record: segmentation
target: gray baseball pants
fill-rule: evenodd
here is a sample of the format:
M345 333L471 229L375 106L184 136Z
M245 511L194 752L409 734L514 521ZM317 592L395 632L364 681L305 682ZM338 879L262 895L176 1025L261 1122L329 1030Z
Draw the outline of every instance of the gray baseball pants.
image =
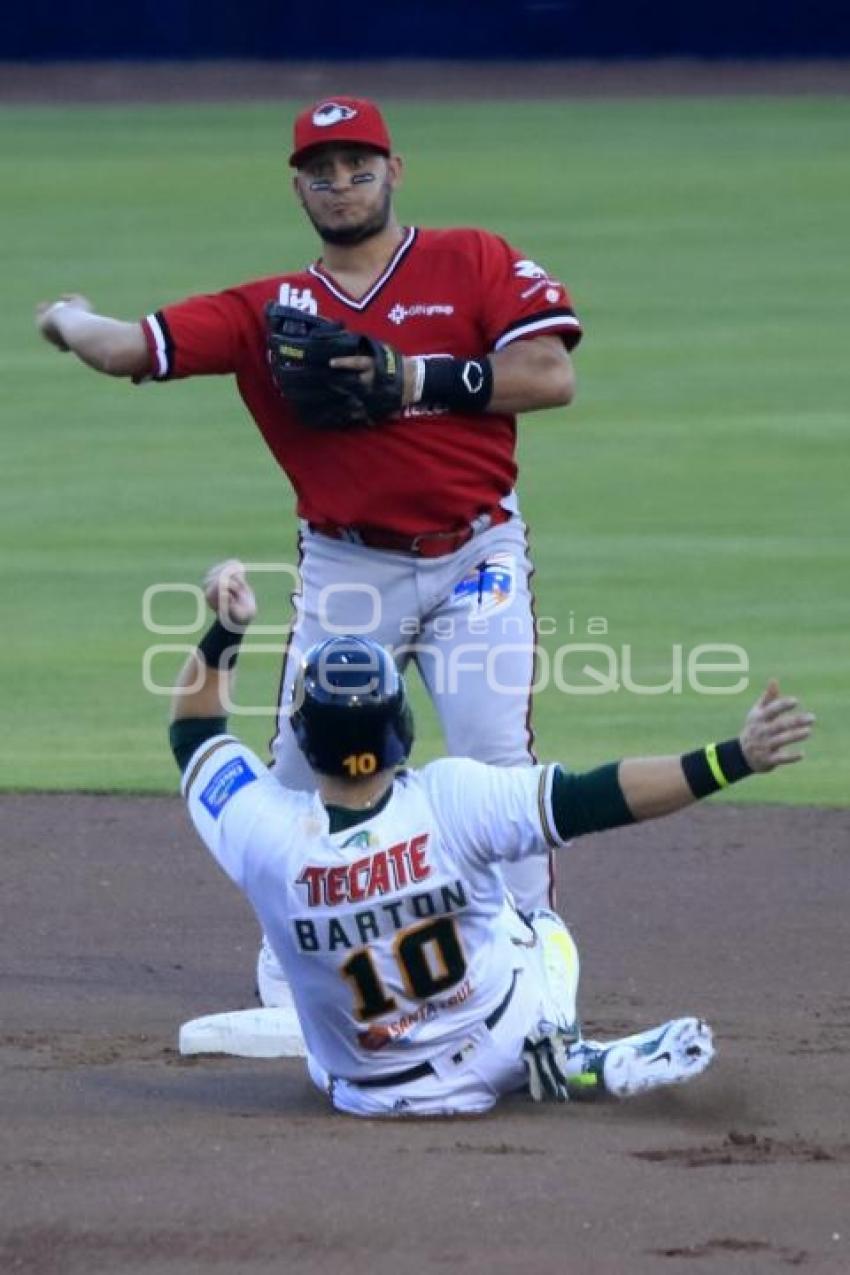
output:
M293 595L295 617L282 680L278 732L273 744L273 772L285 786L304 790L315 787L312 774L297 745L285 711L300 658L311 645L332 634L358 633L391 648L401 669L415 664L434 704L443 729L447 753L502 766L528 765L534 761L530 723L530 699L534 668L535 630L526 529L520 517L482 532L453 554L431 559L369 548L301 529L300 590ZM505 881L521 911L553 905L552 865L545 857L502 866Z

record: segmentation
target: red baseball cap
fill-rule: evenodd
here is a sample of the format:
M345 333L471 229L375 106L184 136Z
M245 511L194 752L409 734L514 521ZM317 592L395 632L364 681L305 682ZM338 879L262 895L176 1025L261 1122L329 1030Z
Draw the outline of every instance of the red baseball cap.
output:
M321 100L300 113L295 120L293 134L293 151L289 159L290 166L298 167L308 151L329 143L352 143L370 146L387 155L391 155L391 140L386 124L376 104L370 100L347 97L335 97Z

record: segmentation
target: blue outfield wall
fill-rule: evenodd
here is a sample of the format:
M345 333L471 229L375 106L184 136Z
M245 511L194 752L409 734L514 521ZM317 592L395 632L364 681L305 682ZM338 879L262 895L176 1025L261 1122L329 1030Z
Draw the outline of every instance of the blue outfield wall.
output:
M844 0L719 0L715 3L681 0L496 0L426 0L420 4L371 0L358 4L336 0L276 0L136 0L131 4L116 4L114 0L79 0L70 6L57 0L11 0L0 25L0 60L249 58L309 60L407 58L493 59L659 57L839 57L850 55L850 2Z

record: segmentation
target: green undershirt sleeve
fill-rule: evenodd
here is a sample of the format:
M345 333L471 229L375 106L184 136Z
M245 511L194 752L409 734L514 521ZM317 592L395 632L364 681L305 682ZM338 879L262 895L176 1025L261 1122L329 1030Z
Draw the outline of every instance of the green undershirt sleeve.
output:
M227 717L180 718L169 725L169 740L171 748L180 771L184 772L191 758L200 745L210 738L227 733Z
M564 841L592 832L634 823L635 819L627 804L618 779L619 763L611 763L582 774L569 772L556 765L554 772L551 797L553 817L559 835Z

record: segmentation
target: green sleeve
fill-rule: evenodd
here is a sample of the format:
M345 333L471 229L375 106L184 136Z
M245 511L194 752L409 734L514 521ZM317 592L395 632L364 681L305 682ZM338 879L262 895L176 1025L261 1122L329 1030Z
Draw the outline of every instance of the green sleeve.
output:
M627 804L618 779L619 763L611 763L582 774L564 771L559 765L555 767L551 796L553 817L559 835L564 841L592 832L634 823L635 819Z
M169 741L176 761L181 773L184 772L191 758L200 745L216 735L227 734L227 717L182 718L172 722L169 728Z

